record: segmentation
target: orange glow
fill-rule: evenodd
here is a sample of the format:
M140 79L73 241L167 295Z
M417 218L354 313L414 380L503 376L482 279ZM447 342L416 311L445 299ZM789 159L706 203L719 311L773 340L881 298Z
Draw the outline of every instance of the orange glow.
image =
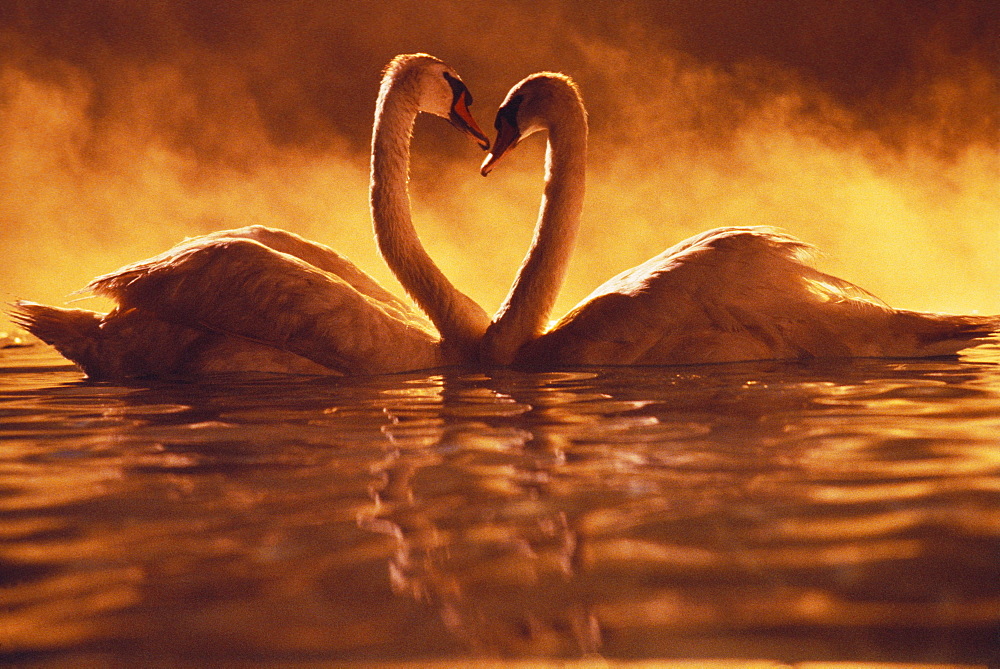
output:
M395 292L402 293L374 248L367 204L367 141L380 66L396 53L427 49L459 69L476 98L471 111L485 128L508 87L530 71L557 68L577 78L589 107L593 138L582 234L556 311L561 314L606 279L694 233L720 225L771 224L820 247L819 268L858 284L895 307L1000 314L1000 154L997 150L997 79L966 25L977 18L919 16L897 36L890 8L800 17L785 45L736 19L698 3L677 3L677 13L650 22L641 2L623 4L599 31L566 2L545 22L476 2L463 14L423 5L412 25L395 25L392 12L306 10L291 2L275 19L273 6L250 1L231 13L194 11L179 1L154 10L128 9L128 3L68 3L59 10L79 17L105 12L69 36L39 7L22 10L0 26L0 47L9 57L0 62L0 232L3 297L62 304L93 276L161 251L184 237L255 222L285 228L338 249ZM413 172L414 217L430 253L450 278L490 312L503 299L530 239L541 190L542 142L535 137L485 180L477 172L483 155L436 118L417 123ZM860 81L876 72L837 70L838 57L856 65L859 40L871 32L894 47L905 61L890 60L888 47L874 54L895 79ZM851 33L850 20L873 22ZM700 30L717 42L696 42Z

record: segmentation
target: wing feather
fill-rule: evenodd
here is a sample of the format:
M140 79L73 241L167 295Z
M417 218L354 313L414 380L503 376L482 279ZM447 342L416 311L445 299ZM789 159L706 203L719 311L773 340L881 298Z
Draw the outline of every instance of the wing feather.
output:
M94 293L115 299L123 309L139 308L176 324L244 337L296 354L345 373L381 373L441 365L436 336L420 319L406 317L394 303L387 303L361 291L340 276L250 238L237 236L217 236L187 241L168 252L95 279L86 287Z
M894 310L865 290L812 268L813 248L786 234L764 226L712 229L678 244L650 260L609 280L556 324L547 334L525 346L520 357L528 364L674 364L784 358L867 356L905 357L950 354L973 345L998 327L996 317L965 317Z

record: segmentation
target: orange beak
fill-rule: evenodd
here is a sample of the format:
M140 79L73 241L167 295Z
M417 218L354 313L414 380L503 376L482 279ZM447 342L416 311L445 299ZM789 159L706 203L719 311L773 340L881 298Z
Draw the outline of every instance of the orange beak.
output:
M471 102L471 96L467 90L457 90L452 104L449 119L453 126L471 136L483 150L489 150L490 142L471 114L468 106Z
M482 176L488 175L499 160L517 145L521 137L520 132L515 123L511 122L505 114L499 114L497 118L497 136L492 151L486 158L481 167L481 172Z

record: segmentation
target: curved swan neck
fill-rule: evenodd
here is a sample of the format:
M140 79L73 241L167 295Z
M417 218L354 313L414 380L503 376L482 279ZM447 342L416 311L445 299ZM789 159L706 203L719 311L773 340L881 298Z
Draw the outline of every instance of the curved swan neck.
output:
M566 273L579 226L585 191L585 175L587 144L587 120L582 104L575 97L555 109L549 122L544 191L532 243L508 295L487 331L481 346L481 359L488 364L510 365L520 347L543 333Z
M478 344L489 322L488 315L471 299L456 289L437 267L423 248L412 223L408 190L411 136L418 111L419 91L413 79L389 77L383 81L376 107L372 142L370 202L375 234L382 256L405 289L425 312L439 330L447 361L456 362L475 359Z

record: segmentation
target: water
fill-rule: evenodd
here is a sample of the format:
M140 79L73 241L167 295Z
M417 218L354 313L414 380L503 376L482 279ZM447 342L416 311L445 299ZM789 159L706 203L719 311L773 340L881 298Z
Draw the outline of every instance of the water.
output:
M463 661L473 658L741 658L963 663L1000 662L1000 355L993 351L965 360L769 363L649 369L592 369L543 374L420 374L348 380L218 379L208 383L92 384L42 347L0 350L0 660L43 666L190 666Z

